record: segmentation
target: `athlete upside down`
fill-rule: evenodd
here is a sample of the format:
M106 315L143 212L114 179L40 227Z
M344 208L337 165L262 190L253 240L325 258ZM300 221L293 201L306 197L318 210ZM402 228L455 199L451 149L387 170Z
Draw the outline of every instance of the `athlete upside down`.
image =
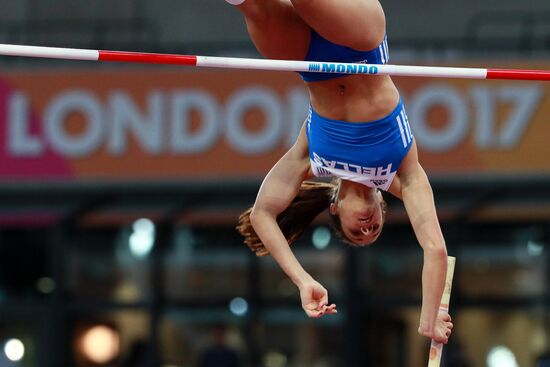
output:
M431 186L418 158L415 140L399 93L389 76L371 76L313 73L300 73L310 93L310 108L308 116L294 145L274 166L264 179L253 207L241 215L238 227L249 247L259 255L271 254L286 274L299 289L303 309L310 318L337 313L336 305L328 303L328 291L302 267L289 247L320 212L328 208L336 229L348 243L359 246L370 245L379 237L385 218L385 204L380 190L389 192L402 200L424 255L422 305L418 333L446 344L453 327L449 313L439 310L447 268L447 250L437 217ZM250 37L261 54L268 58L314 61L387 63L389 57L384 12L378 0L227 0L241 11L245 18ZM332 184L305 181L314 176L336 176Z

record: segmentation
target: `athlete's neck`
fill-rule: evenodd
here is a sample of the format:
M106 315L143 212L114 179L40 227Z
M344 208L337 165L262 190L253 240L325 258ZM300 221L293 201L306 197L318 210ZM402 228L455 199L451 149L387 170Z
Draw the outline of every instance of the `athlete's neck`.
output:
M351 195L360 197L364 199L372 198L375 196L377 189L352 181L348 180L340 180L340 184L338 192L338 199L342 199L347 196Z

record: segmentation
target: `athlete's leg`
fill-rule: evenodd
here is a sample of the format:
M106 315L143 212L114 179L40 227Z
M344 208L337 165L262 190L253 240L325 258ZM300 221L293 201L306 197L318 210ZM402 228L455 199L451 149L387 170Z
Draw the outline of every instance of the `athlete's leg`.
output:
M304 20L323 37L335 43L351 47L355 49L367 51L377 47L383 41L385 34L385 16L382 8L378 0L291 0L295 9L300 16Z
M301 60L306 56L310 38L310 28L298 15L289 0L246 0L236 7L244 14L249 34L252 40L259 52L266 58L279 59L292 59Z

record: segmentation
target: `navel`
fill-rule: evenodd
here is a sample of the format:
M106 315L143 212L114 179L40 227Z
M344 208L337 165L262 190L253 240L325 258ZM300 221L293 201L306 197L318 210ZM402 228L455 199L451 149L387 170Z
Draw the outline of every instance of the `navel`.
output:
M339 91L341 95L343 95L346 89L346 86L341 84L340 86L339 84Z

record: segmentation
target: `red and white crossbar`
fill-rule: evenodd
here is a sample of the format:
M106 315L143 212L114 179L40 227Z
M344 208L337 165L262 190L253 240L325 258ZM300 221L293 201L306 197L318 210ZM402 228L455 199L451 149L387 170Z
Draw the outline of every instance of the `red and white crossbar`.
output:
M157 64L194 66L199 67L247 69L281 71L332 73L371 75L382 75L428 77L452 78L527 80L550 81L550 70L493 69L422 66L390 65L359 64L355 63L320 62L237 58L151 53L62 48L0 44L0 55L74 60Z

